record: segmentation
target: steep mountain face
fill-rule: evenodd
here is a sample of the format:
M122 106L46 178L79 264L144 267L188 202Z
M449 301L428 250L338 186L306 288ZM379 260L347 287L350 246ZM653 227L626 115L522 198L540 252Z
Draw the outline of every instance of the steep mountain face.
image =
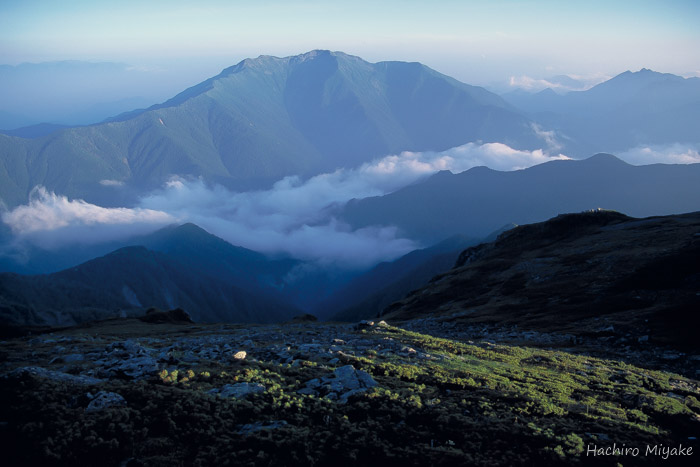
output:
M65 325L139 311L151 306L166 309L180 307L186 310L195 321L238 322L272 322L288 319L299 311L295 308L271 297L243 289L209 275L203 275L189 264L162 253L151 251L143 247L127 247L70 269L48 275L24 276L8 273L0 274L0 319L3 324L28 325Z
M637 217L668 214L700 210L700 199L697 188L700 184L700 164L631 166L610 155L600 154L581 161L552 161L520 171L500 172L482 166L455 175L447 171L438 173L425 181L384 196L351 201L345 207L341 216L354 227L373 225L396 225L408 237L428 242L434 242L447 235L463 234L481 238L508 223L523 224L539 222L564 212L574 212L601 207L621 211Z
M260 186L290 174L308 175L345 166L353 166L379 156L404 150L442 150L471 141L497 141L520 147L535 147L539 142L528 121L499 97L481 88L468 86L417 63L387 62L372 64L355 57L329 51L314 51L303 55L283 58L264 56L243 61L217 76L187 90L168 101L144 111L130 112L103 124L61 130L30 140L0 134L0 197L9 207L25 201L29 190L39 183L64 195L89 199L103 198L115 188L100 186L100 180L117 180L139 190L153 188L172 175L204 176L207 180L240 187Z
M604 151L608 152L625 150L639 145L681 143L700 143L700 134L697 123L700 119L700 78L687 78L643 69L637 72L625 72L588 90L559 95L549 89L535 94L519 93L509 93L502 97L548 128L555 129L564 137L560 139L566 147L580 154Z
M543 223L521 226L504 233L495 241L467 249L460 256L453 269L433 279L430 284L387 308L383 316L389 321L439 315L463 324L488 323L546 332L564 332L583 336L608 335L629 333L635 340L697 349L695 330L700 323L700 213L636 219L611 211L594 211L562 215Z

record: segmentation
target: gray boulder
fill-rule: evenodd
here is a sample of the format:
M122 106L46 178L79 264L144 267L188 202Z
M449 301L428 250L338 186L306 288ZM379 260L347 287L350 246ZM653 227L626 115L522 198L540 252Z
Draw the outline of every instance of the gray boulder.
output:
M241 383L237 383L232 385L228 384L218 389L213 389L207 392L210 394L217 395L224 398L237 398L242 399L252 394L256 394L265 392L265 386L259 383L252 383L245 382Z
M362 370L357 370L351 365L348 365L338 368L334 372L334 377L331 381L342 386L343 389L349 390L361 388L366 389L377 385L376 381L366 372ZM331 378L323 378L325 380Z
M337 400L341 403L346 403L350 396L363 392L370 388L379 385L367 372L361 370L357 370L351 365L347 365L334 370L333 375L322 378L321 380L313 379L305 383L305 387L296 392L300 394L313 395L322 394L329 399L333 400Z
M354 326L354 329L357 330L371 329L375 326L375 322L374 321L366 320L362 320Z
M124 406L127 404L125 399L120 394L112 392L100 391L92 398L86 409L86 412L91 413L98 412L110 407ZM89 393L87 397L91 397Z
M156 352L152 349L147 348L136 342L130 339L125 341L111 344L107 347L102 360L95 363L100 363L108 376L123 375L135 379L140 379L148 377L160 370L157 358L150 354Z

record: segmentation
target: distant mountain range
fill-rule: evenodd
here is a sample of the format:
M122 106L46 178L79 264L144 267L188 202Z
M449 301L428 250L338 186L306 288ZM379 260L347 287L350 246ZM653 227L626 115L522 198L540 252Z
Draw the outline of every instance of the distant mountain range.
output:
M0 209L26 204L29 191L39 184L59 194L105 206L128 206L174 175L199 178L238 190L260 189L287 175L307 176L350 167L399 151L441 151L469 142L501 142L520 149L562 145L561 150L582 151L604 147L626 149L641 143L700 142L700 81L648 71L626 72L589 90L559 95L550 89L537 94L510 94L506 100L481 88L466 85L418 63L384 62L373 64L339 52L315 51L295 57L248 59L158 105L122 114L100 124L76 127L40 125L0 135ZM331 319L350 320L374 316L390 303L448 269L461 250L507 225L537 223L559 214L597 208L613 209L637 217L700 211L700 164L632 166L607 153L582 160L556 161L522 170L503 173L480 166L459 174L443 171L389 194L327 207L324 211L350 232L367 226L397 226L397 236L427 247L367 271L333 269L287 258L272 258L228 243L191 224L168 227L152 234L111 243L50 251L18 242L7 225L0 225L0 269L32 275L0 274L0 320L23 324L57 324L142 311L149 306L185 308L197 321L269 322L286 319L303 310Z
M198 176L229 186L258 187L289 175L308 175L350 166L404 150L442 150L472 141L499 142L522 148L536 148L540 142L529 121L498 96L478 87L466 85L418 63L390 62L371 63L339 52L315 51L302 55L283 58L264 56L244 61L150 109L126 113L106 123L60 130L42 137L27 139L0 135L0 198L10 207L26 201L30 189L39 184L64 195L90 200L105 198L101 194L115 190L99 185L100 180L117 180L140 190L157 187L172 174Z
M535 94L519 91L503 94L505 99L547 129L556 130L562 148L570 149L579 154L599 152L618 152L642 145L653 145L677 143L700 143L700 78L685 78L671 74L644 69L637 72L625 72L588 90L571 92L561 95L548 88Z
M423 181L384 196L350 201L338 215L356 228L372 225L393 225L399 228L401 234L430 244L452 235L459 234L482 238L508 223L525 224L541 221L565 212L575 212L596 208L614 209L638 217L696 211L700 209L700 164L632 166L609 154L600 154L584 160L552 161L519 171L501 172L482 167L473 168L457 175L444 170Z
M27 272L69 268L61 272L37 276L0 275L2 308L6 320L33 323L42 321L83 320L90 317L114 315L119 310L138 310L152 305L162 308L183 307L198 321L274 321L303 309L326 319L349 320L374 317L386 306L451 267L460 250L509 224L530 224L562 213L602 207L625 211L638 217L700 210L700 164L631 166L610 155L601 154L582 161L555 161L515 172L498 172L481 166L456 175L446 171L385 196L352 201L335 214L355 228L371 225L391 225L399 228L399 234L433 247L415 251L391 263L383 263L366 272L354 273L321 268L292 259L276 259L230 244L192 224L167 227L149 235L101 245L48 252L34 248L25 252L30 261L23 268L17 264L2 264L3 269ZM104 286L105 293L90 292Z
M259 253L232 245L193 224L172 225L148 235L133 238L121 244L111 243L85 251L85 255L97 256L96 251L113 248L111 252L55 273L21 275L14 273L0 273L0 323L20 325L58 325L129 314L137 314L152 306L164 309L183 307L196 321L251 322L283 321L305 309L322 318L349 321L374 317L386 306L412 290L426 284L430 278L449 269L461 251L479 240L456 236L425 249L417 250L393 262L381 264L360 275L322 269L306 271L310 266L296 260L269 258ZM54 265L76 260L76 254L71 249L44 260Z
M142 67L128 65L124 63L68 60L12 65L0 65L0 131L16 130L29 125L49 131L48 123L66 126L92 124L126 111L149 106L168 98L196 80L183 79L181 72L178 76L169 75L165 82L164 73L155 66ZM18 131L18 136L33 137L37 134L27 135L26 131Z
M200 177L236 189L260 188L288 175L308 176L345 167L354 167L375 158L404 151L440 151L469 142L500 142L519 149L543 148L579 157L603 151L623 151L642 144L700 143L700 80L649 71L627 72L585 91L558 95L550 89L534 94L515 92L502 98L479 87L469 86L418 63L394 62L369 63L343 53L316 50L302 55L280 58L265 56L245 60L163 103L144 110L129 111L100 124L65 128L58 125L37 125L0 134L0 200L10 208L25 202L29 191L38 184L66 196L112 206L132 203L140 194L157 187L173 175ZM99 181L118 181L106 186Z
M544 332L562 332L583 336L627 336L629 346L643 341L697 351L696 331L700 322L700 213L635 219L613 211L595 211L561 215L545 222L517 227L502 234L496 241L469 248L462 252L453 268L384 310L383 318L392 321L438 316L458 324L495 325Z

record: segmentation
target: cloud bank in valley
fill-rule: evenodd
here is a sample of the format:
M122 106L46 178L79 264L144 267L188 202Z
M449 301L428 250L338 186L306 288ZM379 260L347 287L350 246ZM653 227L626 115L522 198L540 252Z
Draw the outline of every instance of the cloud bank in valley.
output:
M508 83L511 89L521 89L530 92L538 92L548 88L564 93L572 91L584 91L590 89L596 85L608 80L613 77L600 73L596 73L589 75L577 75L573 74L565 75L561 75L546 79L534 78L526 75L516 76L510 76Z
M441 170L460 172L476 166L486 166L499 170L516 170L566 156L550 156L541 150L529 151L516 150L500 143L478 144L470 143L442 152L407 152L388 156L352 169L341 169L302 180L298 177L287 177L279 181L268 191L232 192L218 185L211 186L201 179L172 178L163 188L145 196L133 208L105 208L49 192L43 188L36 188L29 203L4 213L2 219L19 238L46 248L51 248L73 243L90 243L122 239L149 232L171 223L192 222L236 245L269 254L284 254L305 260L354 268L366 267L381 261L394 259L420 246L390 226L378 226L353 230L333 217L334 208L352 199L389 193Z
M106 208L88 203L82 200L70 200L66 197L48 191L43 187L36 187L30 194L29 203L2 214L2 221L8 225L16 235L40 246L49 249L69 243L98 243L116 240L129 236L149 232L174 222L175 218L165 212L141 208Z
M633 165L642 165L658 163L671 164L681 164L700 163L700 146L691 144L684 144L676 143L668 145L639 146L618 154L619 158Z
M441 152L406 152L385 157L352 169L341 169L302 180L298 177L287 177L279 181L268 191L232 192L218 185L211 186L201 179L172 178L163 188L143 197L136 206L129 208L106 208L52 193L40 187L33 191L29 203L2 214L2 219L20 239L48 249L74 244L115 241L150 232L171 223L192 222L236 245L273 255L286 255L313 262L349 268L364 268L381 261L394 259L420 246L390 226L377 226L353 230L333 217L334 209L351 199L386 194L444 169L457 173L479 165L505 171L521 169L556 159L567 159L563 154L552 156L541 150L529 151L516 150L500 143L478 144L470 143ZM621 159L633 164L664 163L699 163L700 159L698 148L691 145L676 144L664 146L638 147L618 154ZM542 138L555 147L554 135L542 129Z

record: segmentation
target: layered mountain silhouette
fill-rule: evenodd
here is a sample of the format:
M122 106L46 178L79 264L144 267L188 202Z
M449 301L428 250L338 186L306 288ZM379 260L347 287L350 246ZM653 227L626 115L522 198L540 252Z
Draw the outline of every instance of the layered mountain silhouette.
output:
M9 207L25 202L30 189L39 184L69 197L103 201L115 188L100 186L100 180L116 180L138 190L155 188L172 175L197 176L232 187L258 187L289 175L310 175L340 167L354 166L377 157L405 150L444 150L470 141L501 142L517 147L537 147L540 142L529 121L498 96L478 87L466 85L418 63L384 62L373 64L339 52L315 51L302 55L283 58L264 56L244 61L150 109L129 112L102 124L58 130L46 136L29 139L0 135L0 198Z
M0 274L0 322L24 325L68 324L140 311L152 306L164 309L180 307L186 310L195 321L251 322L275 322L287 319L300 312L283 293L283 278L298 262L293 260L274 260L247 249L234 246L192 224L166 227L152 234L130 240L130 244L106 255L56 273L36 275Z
M546 127L558 131L560 142L565 148L579 154L590 154L603 151L616 152L642 145L700 142L700 133L698 125L700 118L700 78L685 78L671 74L642 69L636 72L627 71L586 91L576 91L560 95L549 89L533 94L522 92L515 92L502 95L507 100Z
M11 130L34 125L34 130L47 130L51 127L45 124L81 125L98 122L119 113L159 102L154 98L150 99L137 96L158 94L161 98L169 96L157 91L164 87L163 82L157 87L144 81L146 73L123 63L69 60L37 63L23 63L16 65L0 65L0 129ZM27 130L20 130L18 136L27 135ZM154 77L149 81L154 82L159 77Z
M401 320L432 316L441 316L465 324L494 324L532 330L564 332L585 336L599 336L603 333L633 336L647 342L697 349L695 330L700 322L700 294L700 213L638 219L611 211L593 211L581 213L560 215L546 222L521 226L503 233L496 241L469 248L462 252L453 269L434 278L429 285L414 292L387 308L382 315L389 320Z
M698 191L700 184L700 164L632 166L609 154L599 154L584 160L570 160L552 161L519 171L502 172L482 167L477 167L455 175L447 171L440 172L426 180L384 196L350 201L344 208L340 216L356 228L371 225L393 225L399 227L402 234L429 244L451 235L460 234L481 238L508 223L523 224L541 221L565 212L576 212L600 207L625 212L636 217L687 212L700 210Z
M0 271L9 271L24 274L44 274L70 268L94 258L106 255L118 249L130 246L143 246L153 251L167 254L210 274L231 279L245 281L249 284L272 285L278 288L280 278L299 263L295 260L285 259L271 259L260 253L239 246L235 246L191 223L181 225L173 224L146 235L137 235L124 240L82 245L78 248L73 245L47 250L30 244L22 245L21 250L0 258ZM11 232L5 224L0 224L0 242L11 242L12 236Z
M2 323L20 325L64 325L140 312L151 306L166 309L178 307L185 309L195 321L212 322L270 322L286 320L299 313L297 308L269 296L232 285L223 280L200 274L198 270L165 254L151 251L143 247L127 247L73 268L48 275L24 276L11 273L0 274L0 313Z

